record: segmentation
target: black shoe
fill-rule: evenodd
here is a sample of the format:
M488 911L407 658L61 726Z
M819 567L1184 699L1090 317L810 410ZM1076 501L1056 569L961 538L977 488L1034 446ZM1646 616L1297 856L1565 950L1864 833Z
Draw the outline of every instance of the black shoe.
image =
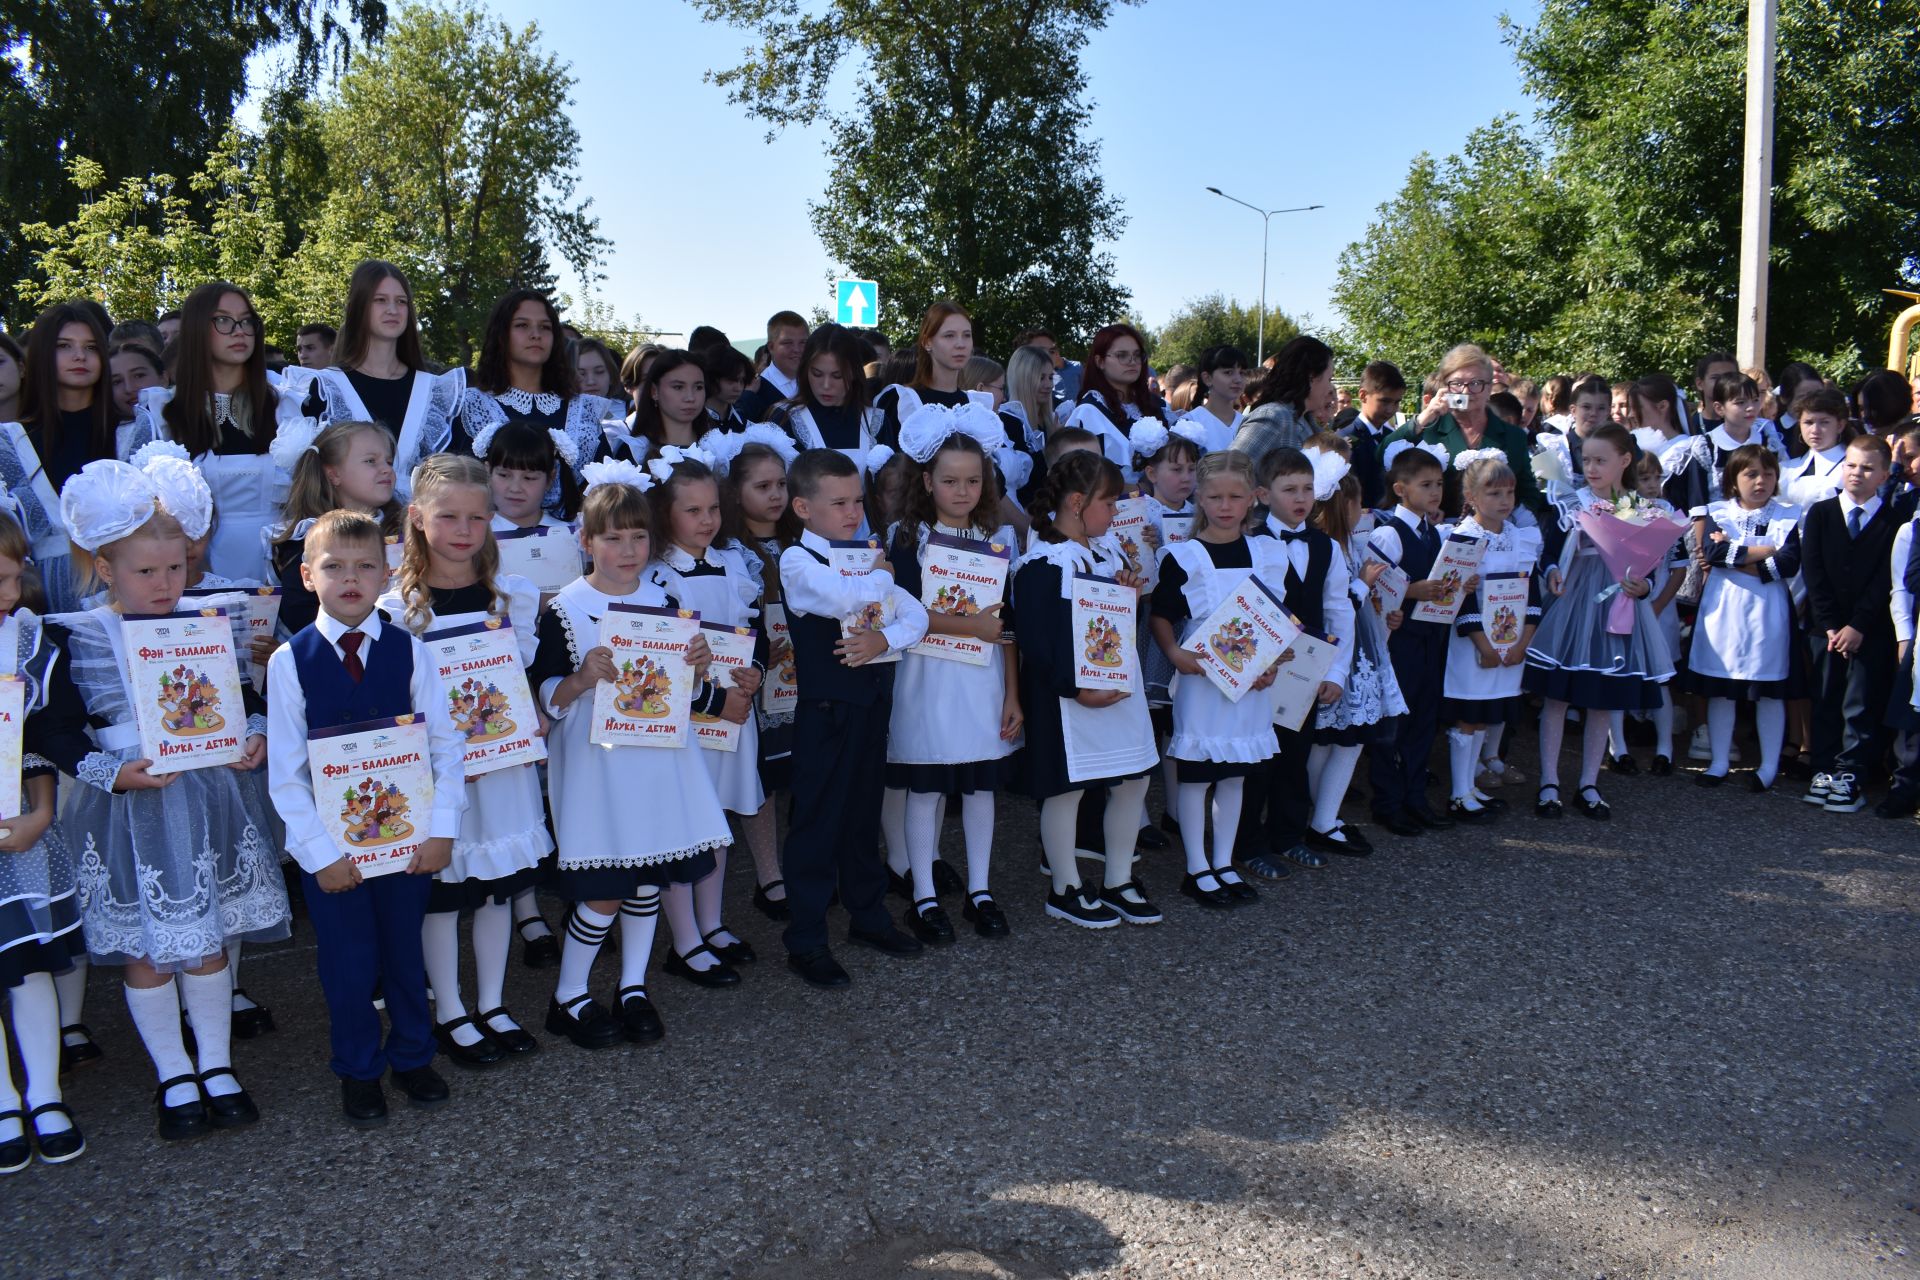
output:
M895 895L909 902L914 898L911 879L907 876L903 876L889 868L888 872L889 880L889 890Z
M1084 928L1102 929L1119 926L1120 916L1102 900L1086 893L1084 889L1076 887L1063 894L1048 893L1045 902L1045 911L1047 915Z
M1182 881L1178 892L1197 902L1200 906L1211 909L1230 910L1235 906L1234 898L1221 885L1216 875L1210 870L1203 873L1186 875Z
M1876 817L1888 819L1898 819L1912 815L1916 810L1918 797L1914 791L1895 786L1874 809Z
M664 965L665 971L704 988L715 989L737 987L741 982L741 975L732 968L710 947L703 943L683 956L670 947ZM688 958L703 952L714 958L717 963L704 969L696 969L688 963Z
M526 925L537 922L544 924L544 917L529 917L514 923L523 944L523 964L530 969L543 969L557 966L560 958L560 948L558 940L550 931L535 937L528 937L524 931Z
M428 1064L406 1070L393 1069L392 1073L395 1083L405 1094L412 1105L423 1108L434 1108L446 1104L450 1097L450 1091L444 1079Z
M1727 775L1714 775L1704 772L1696 775L1694 781L1696 786L1703 788L1716 788L1724 784L1727 779Z
M664 1035L664 1027L643 986L622 987L617 996L620 1023L626 1039L636 1043L648 1043L660 1040Z
M1674 771L1674 764L1670 756L1662 754L1656 754L1647 770L1651 776L1671 776Z
M1634 776L1640 772L1638 764L1631 755L1609 755L1607 766L1609 770L1623 776Z
M1596 787L1589 785L1581 788L1576 800L1576 805L1584 816L1597 821L1610 821L1611 811ZM1593 797L1590 801L1587 796L1590 791Z
M582 995L570 1000L564 1008L557 1000L551 1000L544 1027L550 1034L563 1035L575 1045L584 1049L604 1049L620 1041L623 1035L620 1026L606 1011L588 996Z
M871 932L850 927L847 934L847 942L867 947L893 957L903 957L920 954L924 949L920 941L895 927L890 920L884 929Z
M1236 906L1242 906L1258 901L1259 893L1253 886L1240 877L1239 873L1231 866L1214 869L1214 875Z
M245 1090L225 1095L213 1095L204 1087L210 1078L220 1075L228 1076L238 1085L238 1077L231 1068L218 1068L202 1073L199 1077L203 1099L210 1123L217 1129L228 1129L244 1127L259 1120L260 1114L255 1104Z
M198 1137L211 1131L212 1126L203 1100L199 1093L199 1081L197 1076L189 1074L175 1077L161 1083L155 1095L158 1137L168 1142ZM190 1101L171 1106L166 1104L165 1097L169 1089L182 1085L192 1085L196 1092Z
M1410 806L1407 811L1409 817L1426 830L1449 830L1454 824L1452 819L1423 806L1416 807Z
M1374 816L1374 822L1392 834L1404 838L1416 838L1424 834L1425 828L1404 811L1391 814Z
M1558 820L1563 814L1563 805L1559 798L1559 787L1555 784L1545 784L1538 789L1535 811L1537 817ZM1548 798L1548 792L1553 793L1553 798Z
M757 955L751 945L736 937L734 942L722 945L713 942L714 937L724 932L731 932L723 925L709 933L703 935L703 940L720 959L731 965L751 963L757 959Z
M25 1128L27 1112L15 1109L0 1112L0 1121L16 1120L22 1123L23 1129L21 1136L0 1143L0 1175L16 1173L28 1167L32 1160L33 1146L29 1131Z
M810 985L826 989L843 988L851 985L851 978L833 957L828 947L822 947L808 952L788 955L788 967Z
M784 888L784 880L777 879L765 885L756 886L752 900L754 907L770 920L777 922L786 922L791 920L791 909L785 897L774 899L769 896L770 891L776 887Z
M972 894L962 910L963 917L973 924L977 935L984 938L1007 937L1011 931L1005 915L987 892Z
M1750 793L1759 794L1771 791L1771 784L1761 782L1756 772L1744 773L1744 783L1746 788Z
M1496 815L1491 809L1484 807L1467 808L1464 801L1455 799L1449 802L1448 817L1456 824L1477 825L1492 821Z
M64 1073L100 1060L105 1054L94 1041L89 1028L82 1022L61 1027L60 1071ZM72 1045L66 1043L67 1035L78 1032L84 1038L81 1043Z
M488 1036L470 1014L449 1022L435 1024L432 1031L443 1053L458 1066L469 1069L484 1069L497 1065L505 1059L505 1051ZM469 1045L461 1045L455 1040L453 1032L463 1026L473 1027L481 1038Z
M946 945L955 941L955 931L948 916L940 906L937 897L917 900L907 918L912 933L921 942L928 945Z
M509 1057L521 1056L537 1052L541 1046L536 1037L519 1025L517 1020L503 1006L477 1016L476 1024L483 1034L492 1041ZM494 1028L493 1023L496 1018L505 1018L511 1025L504 1030Z
M1148 825L1140 828L1136 837L1137 847L1142 850L1157 852L1170 848L1170 838L1156 826Z
M233 1010L231 1018L231 1033L234 1039L250 1040L277 1029L271 1010L255 1002L251 1008ZM232 991L235 996L251 999L243 989L237 987Z
M1100 901L1114 911L1121 919L1130 924L1143 926L1160 924L1164 918L1163 913L1147 897L1144 884L1136 877L1119 886L1105 886L1100 891Z
M1279 852L1279 856L1299 866L1309 869L1324 869L1330 861L1327 856L1308 847L1303 843Z
M365 1080L341 1078L343 1112L348 1122L355 1127L368 1128L384 1125L389 1117L381 1079Z
M56 1101L33 1108L26 1116L27 1125L43 1163L60 1164L76 1158L85 1151L85 1141L71 1110L64 1102ZM45 1135L38 1129L37 1120L43 1114L56 1111L60 1113L69 1121L69 1129Z
M932 880L935 896L963 895L965 890L964 882L955 869L937 856L932 863Z
M1355 828L1337 821L1333 834L1339 837L1331 841L1331 852L1347 857L1365 857L1374 853L1374 847L1365 835Z

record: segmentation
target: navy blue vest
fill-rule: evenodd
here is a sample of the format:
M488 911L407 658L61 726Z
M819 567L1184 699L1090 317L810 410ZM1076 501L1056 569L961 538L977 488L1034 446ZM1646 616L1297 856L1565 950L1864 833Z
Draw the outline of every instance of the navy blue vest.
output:
M1286 574L1284 598L1286 606L1309 630L1325 636L1324 589L1333 551L1332 538L1319 529L1310 527L1303 531L1307 534L1308 562L1305 578L1297 576L1290 568Z
M860 706L871 706L891 688L894 665L890 663L872 664L856 668L844 665L834 651L841 638L840 621L834 618L802 613L787 605L788 636L794 652L796 681L801 699L841 701ZM824 565L828 559L804 545L800 549Z
M310 729L345 725L409 714L421 709L412 706L413 645L411 635L396 625L383 623L378 639L360 651L365 675L358 684L352 680L330 642L312 625L303 628L289 642L307 704L307 721Z
M1433 537L1430 543L1423 539L1418 529L1410 526L1396 516L1389 515L1385 523L1398 531L1403 552L1398 566L1406 572L1410 583L1419 582L1427 578L1437 560L1443 539L1437 530L1432 530ZM1412 616L1414 602L1408 601L1402 607L1407 616L1401 631L1415 625L1446 630L1445 624L1430 622L1416 623Z

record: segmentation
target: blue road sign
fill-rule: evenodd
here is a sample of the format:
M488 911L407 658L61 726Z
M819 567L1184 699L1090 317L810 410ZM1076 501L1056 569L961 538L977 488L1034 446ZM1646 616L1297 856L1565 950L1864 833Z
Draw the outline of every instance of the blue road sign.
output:
M876 280L842 279L836 281L837 310L836 321L841 325L856 328L868 328L878 321L878 288Z

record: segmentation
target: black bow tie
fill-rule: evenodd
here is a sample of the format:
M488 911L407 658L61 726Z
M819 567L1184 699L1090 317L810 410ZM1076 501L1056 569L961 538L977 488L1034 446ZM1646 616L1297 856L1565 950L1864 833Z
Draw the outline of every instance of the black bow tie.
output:
M1277 536L1284 542L1304 541L1308 540L1308 534L1304 531L1280 530Z

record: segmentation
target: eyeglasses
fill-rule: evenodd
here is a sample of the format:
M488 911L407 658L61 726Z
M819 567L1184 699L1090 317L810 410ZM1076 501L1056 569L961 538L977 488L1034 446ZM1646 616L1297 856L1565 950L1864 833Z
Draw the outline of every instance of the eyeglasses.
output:
M214 331L226 337L237 332L258 334L260 326L257 316L236 317L225 314L216 314L211 321Z
M1138 351L1128 351L1124 352L1108 352L1110 358L1124 364L1140 363L1143 359L1143 353Z
M1458 392L1469 392L1485 390L1492 385L1490 379L1473 379L1471 380L1450 380L1446 385L1446 390Z

